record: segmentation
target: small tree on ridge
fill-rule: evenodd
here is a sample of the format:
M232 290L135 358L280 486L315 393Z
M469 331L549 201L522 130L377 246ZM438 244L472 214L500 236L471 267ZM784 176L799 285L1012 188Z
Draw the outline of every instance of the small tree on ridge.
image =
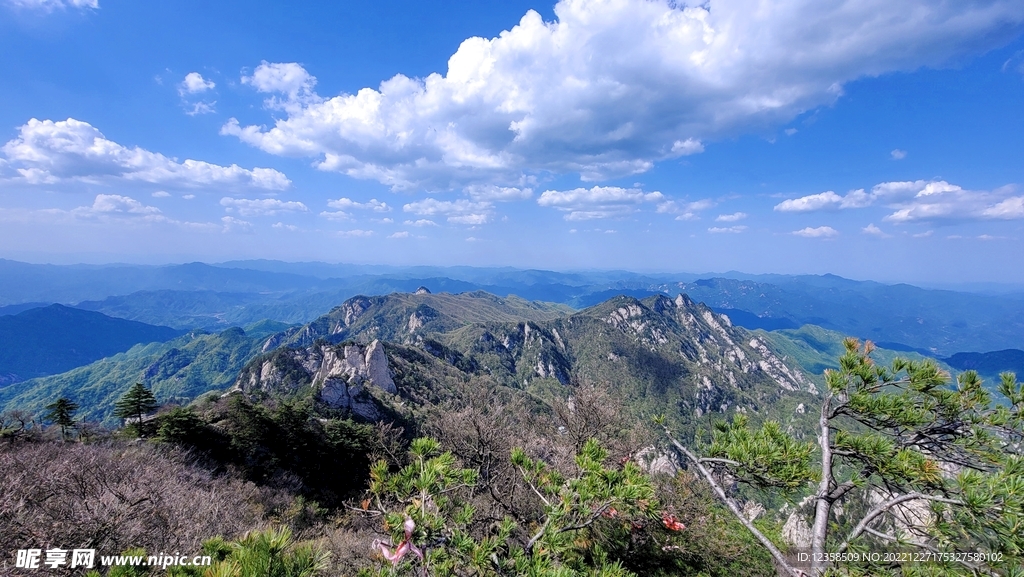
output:
M67 430L76 427L76 422L73 416L79 407L79 405L67 398L62 396L54 402L46 406L47 411L44 415L44 419L48 420L59 426L61 430L62 439L67 440Z
M141 383L135 383L115 405L115 415L134 427L140 437L142 433L142 425L144 416L156 410L158 403L150 390Z

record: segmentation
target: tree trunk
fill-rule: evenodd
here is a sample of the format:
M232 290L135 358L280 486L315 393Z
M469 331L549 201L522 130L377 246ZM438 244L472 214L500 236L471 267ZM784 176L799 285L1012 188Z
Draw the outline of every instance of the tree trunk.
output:
M819 429L820 433L818 439L822 454L821 461L821 479L816 493L815 512L811 533L811 569L813 575L823 575L828 565L824 560L825 546L827 534L828 522L832 501L829 494L832 481L832 455L830 443L830 432L829 417L832 395L827 393L823 402L819 419Z

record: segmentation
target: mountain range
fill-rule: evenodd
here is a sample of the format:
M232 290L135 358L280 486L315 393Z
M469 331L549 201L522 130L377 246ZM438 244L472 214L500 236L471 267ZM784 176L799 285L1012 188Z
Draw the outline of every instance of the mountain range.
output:
M313 388L321 369L301 372L328 357L365 355L374 341L396 374L395 382L424 392L423 378L443 390L456 381L483 375L504 385L549 394L572 382L602 382L620 388L638 410L652 414L667 407L680 419L738 408L754 410L796 399L822 385L821 371L834 365L847 335L872 339L881 347L874 355L880 363L898 356L939 358L949 373L974 368L992 385L1004 369L1024 373L1020 333L1024 323L1024 298L1016 294L977 294L848 280L834 276L739 275L735 278L637 274L621 271L562 273L536 270L416 267L402 268L259 261L155 267L31 265L0 260L0 317L0 410L22 408L36 411L62 394L82 404L84 417L110 422L112 402L135 381L148 383L161 401L187 402L204 393L233 387L269 354L292 368L269 366L270 374L289 374ZM55 297L73 299L72 306L44 303ZM343 367L350 377L360 370Z
M739 410L797 418L796 406L810 401L822 383L821 370L834 365L843 334L814 327L791 331L751 331L732 325L728 318L680 293L674 300L658 294L641 300L623 295L577 312L563 305L497 297L487 293L433 294L423 289L416 292L352 298L306 325L288 326L272 321L211 333L195 330L164 343L139 344L129 350L58 375L29 380L0 389L0 407L36 411L59 396L68 396L83 406L81 416L111 424L113 402L135 382L147 383L161 402L187 403L209 391L223 392L230 387L281 394L314 394L329 380L344 375L340 398L359 399L349 386L358 386L371 371L367 348L377 342L399 391L422 397L441 394L466 379L487 378L505 386L525 389L541 396L561 393L568 384L589 383L613 388L637 410L651 415L667 411L683 424L707 414ZM875 355L885 363L900 353L882 350ZM378 402L370 414L391 410Z
M78 416L86 420L115 424L113 417L113 405L136 381L146 384L161 403L173 402L186 404L206 392L222 390L232 385L243 367L260 352L268 337L279 332L288 326L272 321L266 321L243 328L235 327L216 333L193 331L167 341L136 345L127 350L60 374L20 381L0 389L0 410L20 409L38 414L45 405L64 395L80 405Z
M241 261L211 265L200 263L160 266L119 265L89 266L36 265L0 259L0 314L19 312L29 306L55 302L130 320L187 330L198 328L215 331L268 319L291 324L306 324L352 296L412 292L422 285L437 293L485 291L500 297L515 295L526 300L556 303L583 310L620 294L640 298L660 294L673 298L679 292L730 316L734 324L754 329L794 329L811 324L880 342L895 350L915 350L938 356L1024 348L1024 293L990 294L925 289L908 285L849 280L833 275L699 275L687 273L640 274L623 271L560 272L503 268L443 267L382 267L265 261Z

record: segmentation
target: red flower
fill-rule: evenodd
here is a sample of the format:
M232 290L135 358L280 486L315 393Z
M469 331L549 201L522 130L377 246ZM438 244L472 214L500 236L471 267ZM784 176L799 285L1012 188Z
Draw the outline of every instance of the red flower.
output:
M678 531L685 530L685 525L678 520L674 515L664 512L662 515L662 523L665 528L671 531Z

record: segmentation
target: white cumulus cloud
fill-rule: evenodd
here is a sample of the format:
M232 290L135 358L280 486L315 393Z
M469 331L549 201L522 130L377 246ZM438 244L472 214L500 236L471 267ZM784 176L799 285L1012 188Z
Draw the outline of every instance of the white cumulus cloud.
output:
M81 207L74 209L71 213L81 216L111 215L118 214L147 215L148 216L157 215L161 212L158 208L144 205L140 202L130 197L113 194L100 194L95 197L93 204L88 207Z
M566 212L564 220L577 221L628 215L635 212L637 206L646 203L657 203L667 201L661 191L646 192L637 188L595 186L591 188L580 188L564 191L549 190L542 193L536 202L541 206L554 208Z
M403 224L410 226L422 227L429 226L438 226L436 222L432 220L428 219L419 219L415 220L406 220Z
M890 154L893 160L903 160L907 155L907 151L899 149L893 149Z
M712 227L708 228L708 232L714 234L730 233L735 234L741 233L747 229L747 227L743 225L736 225L738 226L724 227Z
M710 199L701 199L701 200L685 203L673 200L669 200L659 203L657 210L658 213L662 213L677 214L675 220L685 221L698 220L700 212L713 207L716 203Z
M169 186L174 185L186 187L225 186L282 190L288 188L292 182L282 173L270 168L243 169L237 165L223 166L196 160L177 161L160 154L137 147L129 148L107 139L100 131L86 122L71 118L61 121L31 119L19 129L19 135L0 148L5 156L9 166L15 168L21 181L30 184L52 184L64 181L104 182L137 181Z
M748 215L743 212L735 212L737 213L719 215L715 220L717 222L736 222L740 220L745 219Z
M465 199L460 199L453 201L440 201L434 198L426 198L426 199L403 205L403 211L422 216L447 216L447 221L454 224L473 225L486 224L493 215L493 205L488 202L476 202Z
M186 103L186 108L185 113L190 116L194 116L212 113L215 111L214 105L215 107L216 102L198 102L194 103Z
M354 229L355 230L338 231L337 235L345 237L369 237L375 235L374 231L370 230Z
M882 219L888 222L901 223L920 221L946 221L950 222L978 220L1009 220L1024 219L1024 196L1019 195L1015 186L1010 185L991 190L967 190L960 186L943 181L919 181L883 183L872 188L872 197L884 200L886 206L895 210Z
M179 85L179 94L183 96L190 94L198 94L214 88L217 85L213 82L203 78L201 74L197 72L191 72L186 75L184 79Z
M980 213L982 217L996 219L1020 219L1024 218L1024 196L1016 196L1004 200L998 203L983 209Z
M788 199L778 204L774 208L775 211L789 212L805 212L839 208L844 198L832 191L827 191L825 192L806 196L794 199Z
M303 105L313 105L322 101L313 92L317 79L311 75L300 65L296 63L270 63L263 61L250 76L243 76L241 80L243 84L252 85L258 92L282 95L284 97L273 96L265 102L268 108L275 109L284 109L301 113Z
M235 232L248 233L253 232L253 224L250 222L229 216L225 216L221 218L222 226L222 232L227 233Z
M882 219L888 222L902 223L914 221L937 220L950 220L1019 219L1024 217L1021 205L1024 197L1015 195L1015 187L1009 186L990 191L973 191L942 180L918 180L885 182L877 184L868 191L861 189L853 190L842 196L832 191L786 200L776 205L774 210L785 212L809 212L814 211L863 208L875 205L881 205L894 210Z
M792 232L793 235L809 238L818 238L829 239L837 237L840 233L838 231L828 226L814 227L816 228L808 227Z
M494 185L471 185L466 188L466 192L473 200L480 201L500 202L521 200L525 200L531 198L533 192L531 188L509 187L501 187Z
M242 81L273 96L267 106L287 112L270 127L244 126L233 118L221 130L275 155L316 157L318 168L384 183L396 189L451 189L481 182L516 187L531 177L548 173L578 173L587 181L644 172L662 160L698 153L712 140L787 122L802 112L833 102L842 95L843 84L857 78L940 64L982 52L1012 38L1024 20L1024 4L1017 0L977 0L969 2L903 1L897 11L888 0L778 0L769 4L756 0L708 0L698 5L670 0L560 0L553 9L557 18L549 23L530 10L517 25L493 38L467 38L449 59L446 72L415 79L399 74L374 86L326 98L314 94L316 79L297 63L262 63Z
M376 199L371 199L365 203L361 203L348 198L343 197L335 200L330 200L326 203L328 207L343 210L371 210L375 212L389 212L392 210L390 206L383 202Z
M245 217L260 216L270 216L283 213L298 212L308 212L308 207L303 203L296 201L284 201L277 199L245 199L225 197L219 202L229 212L237 210L239 214Z
M869 223L866 227L862 228L862 233L882 238L888 238L892 236L883 231L878 227L872 223Z

